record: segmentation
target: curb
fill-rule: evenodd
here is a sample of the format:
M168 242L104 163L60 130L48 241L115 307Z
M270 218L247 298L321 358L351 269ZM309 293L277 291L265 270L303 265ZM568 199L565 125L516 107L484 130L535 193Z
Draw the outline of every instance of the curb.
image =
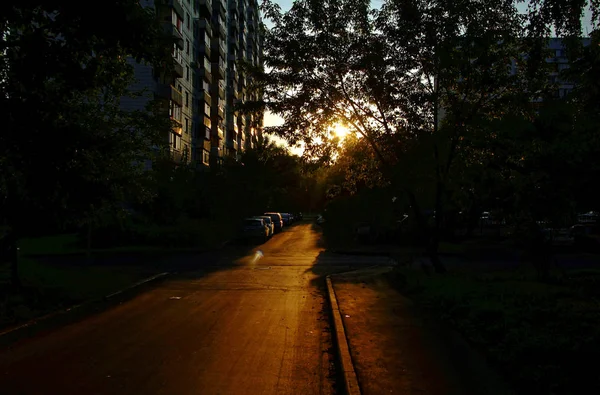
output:
M147 278L137 282L125 288L108 295L102 299L107 300L113 297L121 294L128 291L140 286L151 282L162 278L168 275L170 273L166 272L163 272Z
M40 317L35 318L25 323L19 325L15 327L9 328L0 332L0 342L11 335L15 335L19 332L29 329L57 317L80 310L84 307L100 302L105 301L138 287L163 278L171 273L165 272L141 280L125 288L113 293L100 298L88 300L76 305L56 311L50 313Z
M337 250L333 249L329 251L332 253L343 255L367 256L383 256L390 257L392 254L389 252L385 251L375 252L365 251L343 250Z
M333 320L338 357L340 361L344 384L345 393L348 395L361 395L361 393L349 348L341 315L331 280L327 275L326 280L330 304L333 316Z

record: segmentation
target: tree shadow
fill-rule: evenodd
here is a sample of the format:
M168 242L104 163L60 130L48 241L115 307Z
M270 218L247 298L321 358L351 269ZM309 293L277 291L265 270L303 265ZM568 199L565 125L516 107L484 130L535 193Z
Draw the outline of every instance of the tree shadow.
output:
M17 295L10 296L20 301L16 308L31 311L31 315L19 318L13 317L12 321L5 321L4 328L0 327L0 347L5 347L43 333L58 329L66 325L81 321L93 315L101 313L117 305L125 302L153 289L159 282L198 279L218 271L230 270L243 264L241 259L249 254L257 245L250 243L234 243L212 251L198 252L161 252L112 253L98 254L88 258L84 255L55 255L39 256L34 259L45 269L60 268L62 273L68 276L69 270L93 270L97 268L106 268L107 272L114 270L114 275L119 276L122 271L135 272L139 271L139 278L146 278L161 273L169 273L169 275L148 283L121 290L117 293L90 299L72 299L65 290L58 288L37 288L33 286L24 286ZM70 278L67 283L72 282Z

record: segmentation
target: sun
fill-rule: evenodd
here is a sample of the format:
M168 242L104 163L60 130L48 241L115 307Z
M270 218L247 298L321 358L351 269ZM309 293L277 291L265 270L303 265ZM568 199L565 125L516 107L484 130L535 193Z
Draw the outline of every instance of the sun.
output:
M335 135L336 136L342 140L349 134L352 132L349 129L343 125L338 123L333 126L332 130Z

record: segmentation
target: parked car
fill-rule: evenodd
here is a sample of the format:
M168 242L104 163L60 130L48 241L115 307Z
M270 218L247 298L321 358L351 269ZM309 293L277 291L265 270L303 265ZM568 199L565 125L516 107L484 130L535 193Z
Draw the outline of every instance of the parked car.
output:
M268 228L269 232L268 238L274 235L275 231L275 227L273 221L273 220L270 216L266 215L261 215L263 216L256 216L255 218L263 219Z
M242 231L242 236L247 239L255 239L259 240L263 242L267 240L269 236L269 232L268 228L263 219L254 217L250 217L245 219Z
M575 247L579 248L588 249L596 249L600 247L600 225L596 223L593 223L589 223L579 224L573 226L570 231L570 234L573 239Z
M263 214L272 218L274 225L275 233L281 232L283 228L284 225L282 217L280 213L272 212L267 212Z
M281 213L282 218L284 225L284 226L288 226L292 224L292 219L290 214L288 213Z

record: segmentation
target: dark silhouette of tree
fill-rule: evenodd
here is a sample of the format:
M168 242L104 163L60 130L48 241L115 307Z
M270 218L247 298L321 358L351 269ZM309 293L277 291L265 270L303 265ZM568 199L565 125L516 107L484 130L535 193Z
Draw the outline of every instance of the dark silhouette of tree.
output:
M132 61L147 62L159 68L168 63L173 41L166 36L152 10L143 8L137 0L108 1L90 11L88 4L63 1L9 1L0 3L0 114L4 122L0 139L0 213L10 241L12 254L8 259L12 264L13 284L19 284L15 243L22 236L45 226L87 225L91 227L123 203L150 192L142 188L143 166L170 127L168 121L162 121L158 109L150 107L147 111L123 112L119 105L121 97L136 94L128 89L133 77Z

